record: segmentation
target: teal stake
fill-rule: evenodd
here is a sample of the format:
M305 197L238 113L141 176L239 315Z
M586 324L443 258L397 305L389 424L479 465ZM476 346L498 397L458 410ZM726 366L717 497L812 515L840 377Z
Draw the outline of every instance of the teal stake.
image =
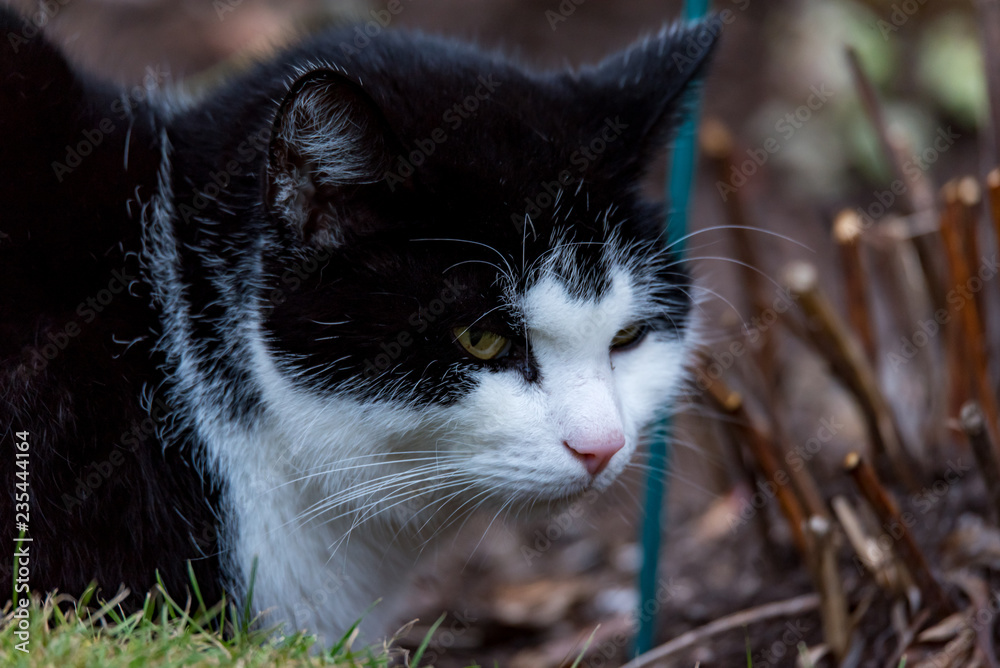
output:
M659 605L656 597L658 588L657 571L661 539L661 515L665 496L667 492L666 477L670 451L667 442L671 432L671 416L665 412L656 423L651 436L644 515L641 531L643 560L639 576L640 601L637 614L638 628L634 649L637 656L652 648ZM665 232L667 241L679 256L683 256L691 189L694 176L697 128L700 106L696 98L692 103L677 136L669 170L667 188L667 219ZM707 14L710 0L685 0L684 15L685 20L698 20Z

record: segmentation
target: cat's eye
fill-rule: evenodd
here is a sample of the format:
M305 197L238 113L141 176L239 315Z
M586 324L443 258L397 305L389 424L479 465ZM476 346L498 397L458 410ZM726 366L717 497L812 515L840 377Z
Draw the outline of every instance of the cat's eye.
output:
M507 352L510 347L510 341L504 337L490 331L467 327L457 327L452 330L456 338L466 351L478 359L487 360L498 358Z
M611 342L611 349L621 349L626 348L639 342L646 333L646 327L640 324L636 324L621 329L616 333Z

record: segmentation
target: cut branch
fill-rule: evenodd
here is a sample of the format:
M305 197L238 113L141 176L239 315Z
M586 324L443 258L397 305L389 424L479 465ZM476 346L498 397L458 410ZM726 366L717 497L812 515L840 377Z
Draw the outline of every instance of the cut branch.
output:
M807 329L815 347L829 362L833 371L856 397L867 421L874 448L887 457L897 475L912 490L918 488L909 458L902 445L891 409L881 390L876 377L856 338L852 336L818 285L817 272L811 264L796 261L785 272L785 281L797 296L802 310L813 326Z

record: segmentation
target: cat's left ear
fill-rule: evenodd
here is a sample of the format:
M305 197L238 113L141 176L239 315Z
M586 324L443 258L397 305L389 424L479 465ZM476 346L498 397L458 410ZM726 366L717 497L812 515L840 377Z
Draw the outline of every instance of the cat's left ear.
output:
M271 213L285 223L302 244L314 246L340 245L349 232L364 233L364 215L356 208L348 218L345 205L360 188L380 181L390 162L389 133L382 114L368 95L359 85L330 70L318 70L303 76L294 83L280 106L272 130L265 197Z
M684 112L695 99L693 94L700 85L724 24L717 16L700 21L675 24L592 67L572 75L572 84L581 100L580 107L587 110L588 119L582 125L579 141L594 157L592 168L606 178L635 178L640 174L655 153L665 147L680 125Z

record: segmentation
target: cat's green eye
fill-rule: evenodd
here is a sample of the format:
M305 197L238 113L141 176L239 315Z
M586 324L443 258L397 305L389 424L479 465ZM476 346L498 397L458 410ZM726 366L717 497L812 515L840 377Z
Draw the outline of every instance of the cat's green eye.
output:
M642 325L636 324L624 328L618 331L611 341L611 349L619 349L624 348L638 342L646 332L646 328Z
M495 359L507 352L510 346L509 340L497 334L485 330L466 327L457 327L453 329L453 334L464 349L477 358L485 360Z

